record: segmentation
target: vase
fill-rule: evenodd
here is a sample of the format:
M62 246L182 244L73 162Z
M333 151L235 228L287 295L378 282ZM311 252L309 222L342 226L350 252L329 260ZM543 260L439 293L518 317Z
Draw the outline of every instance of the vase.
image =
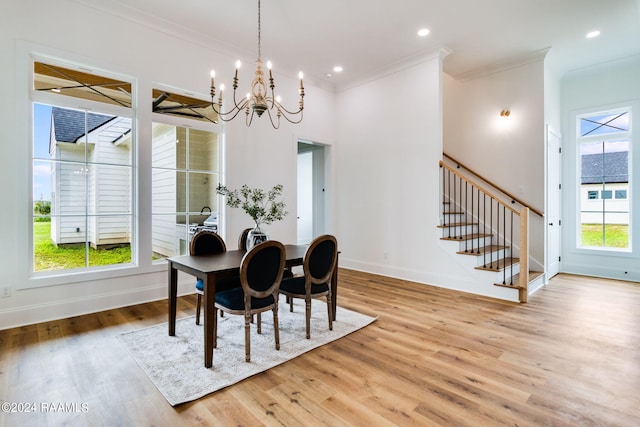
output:
M249 250L258 244L269 240L269 236L267 232L262 229L260 225L256 225L253 229L250 230L247 236L247 251Z

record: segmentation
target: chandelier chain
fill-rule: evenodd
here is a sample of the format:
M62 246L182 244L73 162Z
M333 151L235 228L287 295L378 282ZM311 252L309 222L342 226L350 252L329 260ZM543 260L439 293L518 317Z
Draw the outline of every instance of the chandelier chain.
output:
M304 89L302 72L299 73L300 84L298 89L299 99L297 111L290 111L281 104L280 97L275 95L275 83L272 73L270 60L267 63L268 77L266 77L262 67L261 44L261 0L258 0L258 55L255 74L246 97L239 100L236 96L238 85L238 71L240 67L240 60L236 64L236 68L232 86L233 90L231 108L227 112L223 112L223 95L224 85L220 86L219 96L216 101L215 70L211 70L211 81L210 92L212 109L217 113L220 120L226 122L231 121L242 111L246 113L245 124L250 127L255 115L260 117L266 112L273 127L278 130L281 117L293 124L301 123L303 117L304 103Z
M261 0L258 0L258 61L262 61L261 54Z

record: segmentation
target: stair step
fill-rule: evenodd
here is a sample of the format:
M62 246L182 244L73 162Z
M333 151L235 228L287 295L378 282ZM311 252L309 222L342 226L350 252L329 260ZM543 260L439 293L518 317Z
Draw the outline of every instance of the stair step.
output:
M501 271L508 267L516 264L519 262L519 258L515 258L508 257L510 258L505 258L496 260L491 263L484 266L480 266L474 267L479 270L494 271Z
M475 233L471 234L461 235L455 236L447 237L443 237L439 238L442 240L457 241L471 240L474 239L492 237L492 235L490 234L478 233Z
M456 223L452 223L439 225L436 227L441 228L450 228L455 227L472 226L476 226L479 224L476 222L466 222L468 223L462 222L458 222Z
M457 254L466 255L481 256L485 254L485 253L489 253L504 250L510 248L510 246L496 245L489 245L482 247L478 248L474 248L468 251L458 251Z
M517 274L513 276L512 281L513 284L495 283L493 284L496 286L504 287L508 288L517 289L523 289L523 287L519 285L520 276L521 275ZM534 281L535 279L543 274L542 272L529 271L529 281L530 283Z

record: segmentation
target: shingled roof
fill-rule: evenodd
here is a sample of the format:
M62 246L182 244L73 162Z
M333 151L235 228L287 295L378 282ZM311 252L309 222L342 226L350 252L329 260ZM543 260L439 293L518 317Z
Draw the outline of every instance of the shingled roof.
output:
M109 116L91 113L87 114L88 131L85 133L85 111L67 109L59 107L52 107L52 119L54 136L55 141L61 142L76 143L81 137L116 118L113 116Z
M628 183L628 151L615 152L599 154L588 154L582 156L582 184L608 183Z

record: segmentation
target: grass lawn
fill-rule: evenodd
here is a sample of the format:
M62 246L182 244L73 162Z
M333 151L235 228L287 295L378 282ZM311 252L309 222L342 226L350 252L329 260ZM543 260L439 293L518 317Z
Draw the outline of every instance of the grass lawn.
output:
M84 246L76 247L58 247L54 245L50 237L50 222L34 222L34 271L47 271L80 268L86 267L86 252ZM111 249L97 249L89 248L88 259L89 257L89 266L111 265L131 262L131 251L130 247L123 247Z
M629 248L629 238L628 225L616 224L605 224L604 229L605 237L605 241L603 245L603 229L602 224L582 224L581 233L581 242L582 246L597 247L624 248Z

